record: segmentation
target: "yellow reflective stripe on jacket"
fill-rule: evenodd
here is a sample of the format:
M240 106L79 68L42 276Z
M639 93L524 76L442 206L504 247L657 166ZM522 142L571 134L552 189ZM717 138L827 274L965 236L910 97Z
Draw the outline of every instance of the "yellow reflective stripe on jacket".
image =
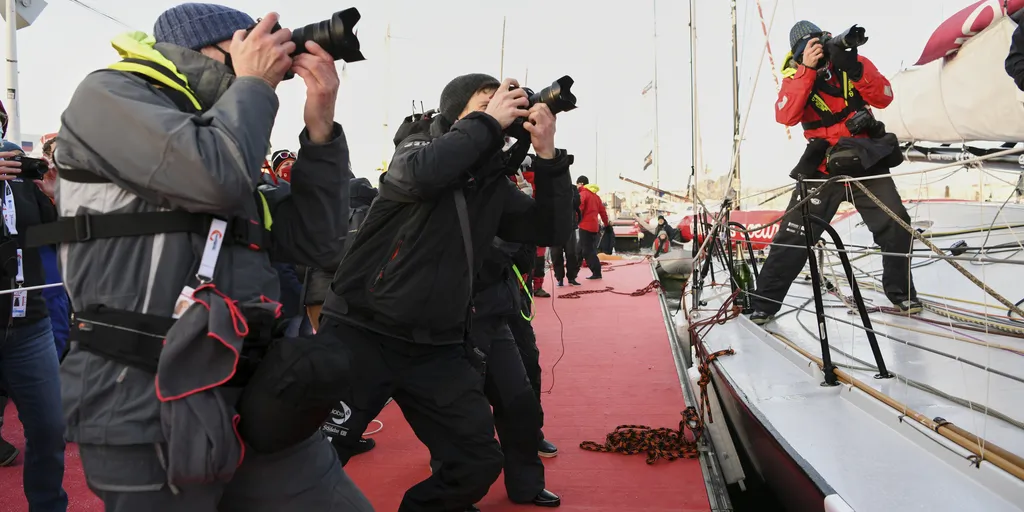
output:
M265 196L261 191L257 191L261 202L263 214L263 222L265 230L270 231L272 227L273 222L272 215L268 202Z
M190 88L187 77L179 72L174 63L154 48L155 39L151 36L139 31L135 31L116 36L110 43L123 59L130 59L143 62L122 61L109 65L110 69L143 75L185 95L197 110L202 110L202 106L195 94Z

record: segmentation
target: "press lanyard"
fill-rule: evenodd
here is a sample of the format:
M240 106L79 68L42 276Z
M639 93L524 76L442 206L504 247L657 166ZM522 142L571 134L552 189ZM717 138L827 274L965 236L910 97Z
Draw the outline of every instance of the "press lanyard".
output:
M27 291L21 289L24 284L23 253L21 248L16 249L17 261L17 273L15 277L15 290L12 294L12 318L24 318L26 315ZM8 235L13 236L18 235L16 224L17 222L17 216L14 198L14 194L9 182L4 181L4 196L2 208L4 222Z
M195 275L199 287L212 282L215 269L224 241L227 223L224 219L212 219L198 270ZM176 301L172 317L178 319L194 302L194 296L195 288L189 285L185 285Z
M531 321L534 317L534 300L533 295L530 291L526 284L524 279L516 265L513 264L512 268L517 277L519 282L526 293L530 301L530 310L531 314L528 316L520 310L520 312L523 318L527 321Z

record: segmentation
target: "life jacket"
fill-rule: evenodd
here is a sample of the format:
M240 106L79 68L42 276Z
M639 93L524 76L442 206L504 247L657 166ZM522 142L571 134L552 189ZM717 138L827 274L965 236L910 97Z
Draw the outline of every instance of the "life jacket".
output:
M845 71L840 71L840 83L838 87L825 78L821 73L817 75L814 86L808 99L808 104L818 116L819 120L804 122L800 123L804 131L830 127L845 121L850 114L866 108L867 104ZM793 58L793 52L789 52L784 60L781 71L784 78L791 78L797 71L797 64ZM819 91L827 95L844 99L845 108L837 112L832 111L820 95Z
M67 243L80 243L96 239L186 232L207 236L212 221L216 216L179 210L170 211L88 215L61 217L58 221L33 227L26 235L26 245L30 247ZM136 31L117 36L110 42L123 59L110 65L108 69L132 74L149 82L173 102L182 112L199 114L204 107L189 86L187 78L177 70L176 65L154 48L155 38L142 32ZM270 232L273 222L271 211L264 195L258 189L253 193L259 216L259 222L243 218L226 219L228 226L225 240L256 250L267 250L271 242ZM89 170L81 169L60 169L60 179L82 183L110 183L107 179Z

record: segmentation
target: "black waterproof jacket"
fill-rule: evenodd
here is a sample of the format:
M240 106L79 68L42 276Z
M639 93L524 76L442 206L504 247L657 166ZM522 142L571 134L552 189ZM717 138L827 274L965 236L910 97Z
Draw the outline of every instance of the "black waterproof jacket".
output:
M5 250L0 250L4 260L3 265L5 272L16 273L16 247L22 247L24 287L36 286L45 284L45 276L38 249L34 248L24 248L26 233L29 227L58 220L56 208L46 195L31 181L19 179L9 180L15 204L17 236L11 238L15 245L8 245ZM31 324L48 317L48 309L41 289L27 292L26 316L22 318L14 318L12 325L16 327ZM0 314L5 326L11 318L13 294L0 295ZM6 277L0 277L0 290L12 290L12 281ZM3 201L3 187L0 181L0 201Z
M507 241L547 246L564 244L573 228L572 187L568 172L572 157L560 149L553 160L534 160L536 198L527 197L506 177L506 164L502 158L503 134L497 121L485 113L472 113L445 132L442 117L432 124L430 134L413 134L399 145L388 170L380 179L380 196L374 203L345 256L332 284L334 298L325 303L323 314L386 335L415 343L444 345L464 342L470 305L469 275L478 271L496 235ZM466 260L454 191L462 188L467 203L474 259L471 266Z
M1019 89L1024 90L1024 29L1022 29L1021 21L1024 20L1024 9L1016 13L1012 16L1013 20L1017 22L1018 26L1012 34L1010 48L1004 63L1005 69L1008 74L1014 81Z

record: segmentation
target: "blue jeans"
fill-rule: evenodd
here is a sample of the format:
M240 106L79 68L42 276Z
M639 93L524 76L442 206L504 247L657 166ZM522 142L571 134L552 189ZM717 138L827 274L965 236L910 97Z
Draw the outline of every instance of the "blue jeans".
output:
M49 318L26 326L0 329L0 382L17 407L20 420L24 427L26 441L23 477L24 492L32 512L66 512L68 499L63 487L65 444L58 362Z

